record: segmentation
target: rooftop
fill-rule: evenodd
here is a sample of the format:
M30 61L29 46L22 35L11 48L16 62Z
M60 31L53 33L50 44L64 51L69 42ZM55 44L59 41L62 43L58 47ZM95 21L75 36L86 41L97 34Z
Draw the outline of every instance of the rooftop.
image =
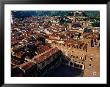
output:
M20 65L19 65L21 69L26 70L27 70L32 67L32 66L45 60L48 58L50 58L51 55L57 53L55 52L61 51L56 47L54 48L52 48L48 50L43 53L40 54L36 56L29 61Z

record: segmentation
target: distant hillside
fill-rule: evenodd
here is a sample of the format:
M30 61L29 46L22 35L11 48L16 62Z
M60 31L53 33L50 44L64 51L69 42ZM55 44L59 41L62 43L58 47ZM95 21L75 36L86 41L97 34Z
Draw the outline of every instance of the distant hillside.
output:
M47 16L45 15L50 16L73 16L75 11L13 11L11 12L14 17L21 18L21 17L24 18L22 17L36 16ZM98 11L82 11L83 15L83 16L90 17L96 17L100 16L100 12Z
M87 11L83 12L85 13L87 17L100 17L100 12L98 11Z

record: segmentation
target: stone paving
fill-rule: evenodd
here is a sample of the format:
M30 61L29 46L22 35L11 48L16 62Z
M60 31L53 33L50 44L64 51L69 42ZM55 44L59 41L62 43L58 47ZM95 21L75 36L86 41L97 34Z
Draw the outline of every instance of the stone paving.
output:
M62 50L63 53L71 58L72 58L70 55L77 55L78 56L78 58L73 58L75 61L82 63L85 65L84 74L83 76L86 77L99 77L100 75L100 48L96 47L98 46L92 47L91 48L89 43L88 47L88 51L87 52L84 50L70 47L64 46L61 44L52 44L53 47L57 47L61 50ZM82 57L80 56L84 57L82 56L86 55L86 60L82 60L79 58L79 56Z

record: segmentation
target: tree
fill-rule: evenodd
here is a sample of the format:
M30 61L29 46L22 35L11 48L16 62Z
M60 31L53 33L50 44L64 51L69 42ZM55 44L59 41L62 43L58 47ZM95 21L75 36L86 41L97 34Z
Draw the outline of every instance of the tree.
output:
M92 24L93 27L100 27L100 21L94 21Z

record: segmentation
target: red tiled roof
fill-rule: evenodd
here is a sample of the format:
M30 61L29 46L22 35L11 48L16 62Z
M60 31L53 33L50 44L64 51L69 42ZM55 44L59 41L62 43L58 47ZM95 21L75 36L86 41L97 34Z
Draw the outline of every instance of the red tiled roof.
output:
M51 55L54 54L60 50L56 47L54 48L52 48L48 50L43 53L36 56L34 58L27 62L20 65L19 66L21 69L26 70L27 70L32 67L32 66L45 60L48 58L50 58Z
M35 62L37 62L35 63L41 62L48 58L53 54L54 54L60 50L56 47L54 48L52 48L44 52L43 53L36 56L31 60Z
M34 62L30 61L27 62L20 65L20 68L24 70L28 70L30 68L34 65Z

